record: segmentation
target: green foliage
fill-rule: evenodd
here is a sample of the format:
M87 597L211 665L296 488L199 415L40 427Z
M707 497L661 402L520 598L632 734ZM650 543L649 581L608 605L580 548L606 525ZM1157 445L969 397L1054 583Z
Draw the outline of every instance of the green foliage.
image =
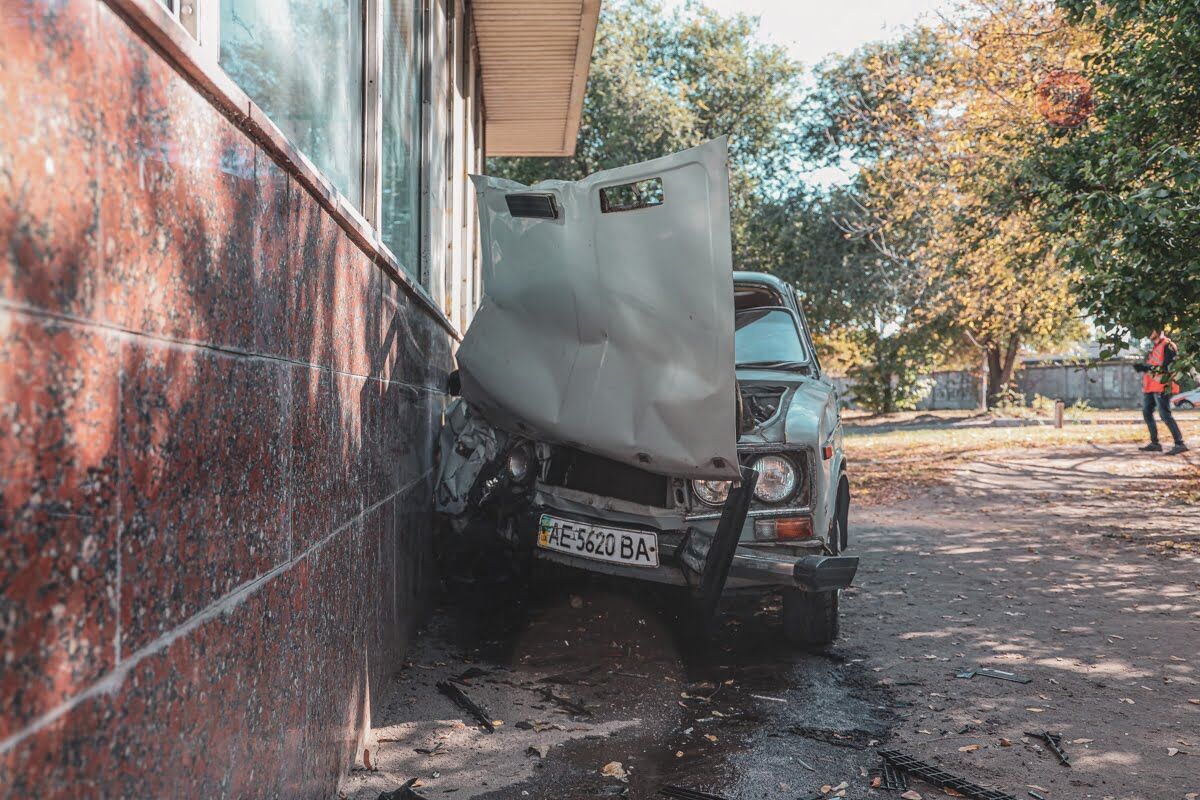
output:
M1192 0L1060 0L1074 23L1098 31L1102 47L1086 61L1085 71L1097 95L1094 115L1085 127L1061 133L1054 147L1029 162L1030 181L1038 186L1048 206L1046 227L1068 238L1061 255L1080 273L1079 295L1113 351L1145 335L1150 328L1166 327L1180 346L1180 366L1200 365L1200 93L1200 11Z
M773 192L790 181L789 162L792 138L788 124L793 117L803 69L782 48L761 43L756 36L758 20L742 14L726 17L693 3L669 13L655 0L605 2L597 35L575 154L568 158L492 158L488 162L489 173L529 184L545 179L577 180L591 173L667 155L723 135L730 136L731 198L735 249L753 237L748 224L761 194Z

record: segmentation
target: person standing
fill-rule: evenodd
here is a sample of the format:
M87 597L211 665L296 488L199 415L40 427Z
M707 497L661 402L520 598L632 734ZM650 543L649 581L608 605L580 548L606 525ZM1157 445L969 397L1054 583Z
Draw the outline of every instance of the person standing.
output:
M1145 362L1134 366L1135 371L1143 373L1143 416L1149 431L1150 443L1138 449L1147 452L1161 452L1163 448L1158 439L1158 432L1154 416L1156 406L1159 415L1173 437L1173 447L1167 451L1167 455L1177 455L1188 451L1178 424L1173 416L1170 405L1170 397L1179 391L1179 385L1171 382L1170 367L1177 354L1177 346L1160 330L1154 330L1149 333L1152 346Z

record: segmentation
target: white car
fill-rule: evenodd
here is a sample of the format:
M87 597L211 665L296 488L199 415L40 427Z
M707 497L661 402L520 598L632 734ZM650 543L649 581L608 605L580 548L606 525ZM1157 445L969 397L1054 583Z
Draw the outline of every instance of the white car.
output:
M1179 393L1172 398L1172 404L1179 408L1194 408L1200 406L1200 387L1186 392Z

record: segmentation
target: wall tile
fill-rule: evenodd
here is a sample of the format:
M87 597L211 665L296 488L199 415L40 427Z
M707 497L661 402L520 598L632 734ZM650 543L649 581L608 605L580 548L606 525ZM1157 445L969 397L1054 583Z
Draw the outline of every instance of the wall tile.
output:
M425 312L422 306L404 289L385 276L381 290L380 339L379 351L380 367L375 373L384 380L445 389L448 375L453 366L450 335Z
M123 496L122 577L122 650L129 653L176 625L242 583L269 570L288 556L288 493L286 482L290 446L287 369L277 362L228 356L211 351L136 342L125 345L121 417Z
M291 194L300 190L293 185L292 178L260 148L255 148L255 214L253 220L253 242L255 353L283 356L289 355L289 341L293 331L289 329L287 317L287 300L293 281L292 237L289 229Z
M106 5L97 4L101 63L97 89L102 101L102 159L99 249L102 279L110 286L105 318L128 329L250 350L254 347L254 242L256 202L254 147L251 141L136 36Z
M15 796L47 798L108 797L328 797L329 785L304 790L297 762L306 751L307 696L303 690L307 643L303 635L307 604L307 567L302 561L230 610L211 619L132 666L114 695L100 694L81 703L56 722L23 741L0 760L0 784L11 788Z
M33 718L75 694L106 672L114 662L116 569L118 348L106 332L0 310L0 503L0 664L0 738L11 734Z
M333 364L333 309L340 229L309 193L293 183L289 203L289 229L291 246L288 269L289 283L285 300L286 340L286 355L299 362L327 366Z
M99 189L96 150L102 134L93 65L96 4L83 0L50 3L36 0L12 0L0 15L0 118L0 297L22 304L83 317L92 316L97 303L96 246Z

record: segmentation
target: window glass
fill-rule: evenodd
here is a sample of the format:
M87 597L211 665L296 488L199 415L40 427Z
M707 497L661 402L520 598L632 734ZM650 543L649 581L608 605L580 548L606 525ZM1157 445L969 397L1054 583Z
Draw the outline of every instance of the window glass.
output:
M361 206L362 195L363 55L363 21L362 0L220 0L220 65L300 150L354 203Z
M421 117L420 112L420 10L417 0L383 0L383 49L381 85L382 97L381 209L380 228L384 242L405 268L414 274L419 273L419 170Z
M735 319L735 357L737 364L798 363L808 362L808 354L800 337L795 320L790 311L784 309L756 308L737 312Z

